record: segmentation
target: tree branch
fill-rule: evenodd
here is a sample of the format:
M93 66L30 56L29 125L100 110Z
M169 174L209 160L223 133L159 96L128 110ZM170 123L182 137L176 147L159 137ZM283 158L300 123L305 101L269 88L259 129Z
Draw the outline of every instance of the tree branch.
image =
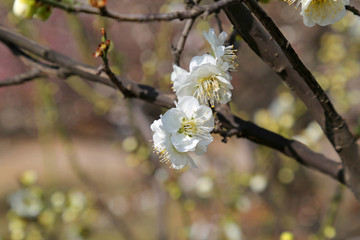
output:
M345 8L349 11L353 13L354 15L359 16L360 16L360 11L356 8L355 7L350 5L346 5Z
M342 176L342 166L341 164L327 158L321 154L314 152L304 145L294 140L287 139L278 134L269 131L258 126L253 123L243 120L231 114L227 106L222 105L216 108L217 118L221 123L225 130L220 133L225 138L234 135L240 137L244 137L256 143L264 145L279 151L304 165L320 171L325 174L341 182L345 182ZM102 76L96 75L96 69L77 62L72 59L46 47L40 45L20 35L0 26L0 40L8 44L16 45L21 48L51 63L56 65L59 72L66 72L66 75L59 73L58 75L64 78L74 75L81 77L87 80L92 81L114 87L109 81L109 79ZM129 97L138 98L156 105L169 108L174 107L174 95L163 93L150 86L139 84L121 77L116 76L116 80L121 82L123 87L130 92ZM54 68L51 68L50 74L53 74ZM48 74L47 70L42 73ZM42 64L39 60L38 65Z
M356 196L360 199L360 177L359 150L354 137L349 130L347 125L340 115L336 112L332 104L311 73L300 60L291 45L276 26L271 19L261 8L255 0L243 0L247 7L242 3L235 3L225 7L225 11L231 21L244 39L257 55L271 67L305 104L314 118L319 124L330 141L340 156L346 168L346 182L348 182ZM262 25L252 16L251 11L257 16ZM268 30L266 31L263 26Z
M195 21L195 19L188 19L185 24L184 28L181 34L181 36L177 44L176 48L175 48L172 50L174 58L174 64L180 66L180 57L183 50L189 33Z
M105 8L94 8L82 6L74 6L66 4L53 0L38 0L41 2L46 3L56 8L58 8L70 13L84 13L94 15L99 15L119 21L134 22L140 22L140 23L156 21L168 21L177 20L192 19L198 17L203 14L205 16L206 16L218 10L228 4L240 0L221 0L217 2L210 5L203 6L197 6L190 10L186 11L180 11L168 13L160 13L138 14L127 14L119 13L109 10Z
M19 85L35 79L45 75L38 69L36 68L34 68L29 71L28 72L17 75L11 78L10 78L0 81L0 87L6 87L10 86Z
M277 150L287 156L294 159L301 164L321 172L328 175L342 183L345 183L343 176L342 164L334 161L321 154L312 151L308 147L296 140L288 139L280 135L260 127L253 123L242 119L231 114L229 107L226 105L219 105L216 109L216 114L222 125L224 127L231 130L220 135L225 137L230 136L244 137L254 142L271 148Z

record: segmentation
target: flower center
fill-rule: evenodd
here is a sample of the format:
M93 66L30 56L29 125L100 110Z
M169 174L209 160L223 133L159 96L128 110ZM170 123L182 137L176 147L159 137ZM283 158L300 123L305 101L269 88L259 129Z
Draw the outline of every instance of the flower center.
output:
M194 120L195 119L188 120L184 118L182 122L182 125L180 129L179 128L179 133L183 133L189 136L189 137L193 137L197 132L198 129Z
M178 132L186 135L192 138L194 138L200 140L209 140L211 136L208 134L211 132L212 128L207 126L204 126L205 121L206 120L202 118L196 119L193 118L189 120L190 119L183 118L182 123L182 125Z
M218 80L216 76L212 75L198 80L198 84L197 87L194 92L194 97L198 99L200 103L206 104L210 101L211 107L214 107L215 102L218 102L220 98L219 95L220 85Z

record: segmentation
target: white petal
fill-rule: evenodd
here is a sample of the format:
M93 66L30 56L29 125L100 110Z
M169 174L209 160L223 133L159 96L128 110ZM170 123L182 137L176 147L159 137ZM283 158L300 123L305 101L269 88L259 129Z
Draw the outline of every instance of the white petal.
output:
M213 28L210 28L208 34L205 30L203 33L203 34L205 38L210 44L210 45L214 46L212 45L216 45L217 39L215 32Z
M176 132L177 133L173 133L171 137L171 141L173 145L178 152L183 152L194 151L196 148L196 146L199 142L199 140L192 137L190 137L187 135Z
M213 114L211 108L205 105L202 105L194 112L193 117L194 118L196 122L202 122L202 126L213 128L214 126L214 121ZM213 129L209 130L210 131Z
M224 104L228 103L231 99L232 95L231 91L225 91L225 92L221 94L221 97L219 102L222 104Z
M175 149L170 151L169 152L170 157L171 165L174 169L181 169L186 166L187 163L189 162L193 162L193 161L189 155L187 154L189 153L181 153L177 152Z
M216 65L216 60L213 56L208 54L205 54L201 56L197 56L193 57L191 61L190 60L190 64L189 69L191 73L193 70L201 65L206 64L211 64Z
M191 118L193 114L199 107L200 106L198 100L195 98L191 96L186 96L181 98L180 97L178 104L179 109L181 109L185 114L188 119L192 119Z
M219 40L219 45L224 45L225 41L227 37L227 33L223 31L223 33L222 31L218 38Z
M213 140L212 136L209 134L210 136L204 140L200 141L197 145L195 152L195 154L200 155L204 154L207 150L207 147Z
M192 81L193 82L189 82L181 86L179 86L176 88L174 87L176 91L176 94L179 99L186 96L192 96L193 94L193 92L196 86L196 82Z
M176 65L173 65L173 72L171 74L171 79L173 82L178 78L182 78L188 74L188 72L180 67Z
M224 56L225 52L225 47L223 46L219 46L214 49L215 57L218 58L222 58L220 57Z
M164 129L168 132L171 133L177 132L181 127L182 119L187 116L180 110L176 108L171 108L173 109L168 110L161 118Z

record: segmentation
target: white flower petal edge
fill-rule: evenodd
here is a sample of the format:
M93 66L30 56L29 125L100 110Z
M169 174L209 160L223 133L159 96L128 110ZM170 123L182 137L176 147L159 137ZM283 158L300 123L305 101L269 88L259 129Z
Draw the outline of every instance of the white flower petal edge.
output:
M210 133L214 127L214 120L211 108L204 105L200 105L198 101L192 96L185 96L187 97L180 98L176 108L173 108L168 111L151 125L151 129L154 133L153 138L153 146L154 150L160 157L162 161L171 163L171 166L176 169L182 169L188 162L191 167L196 167L196 165L188 154L188 152L193 151L198 155L205 153L207 149L207 145L211 143L213 139Z
M183 70L179 70L179 66L174 66L174 70L171 75L171 79L173 83L173 87L179 99L186 96L194 96L202 104L214 106L216 102L225 104L231 100L231 91L233 88L231 84L231 75L219 67L216 63L216 59L211 55L205 54L203 55L194 57L190 63L190 73Z
M302 10L300 14L303 16L303 21L306 26L311 27L317 24L321 26L325 26L336 22L342 19L346 14L345 5L349 4L349 0L302 0Z
M221 68L225 71L230 70L235 70L237 66L235 62L236 56L236 50L233 49L233 45L228 46L224 46L225 41L227 36L227 32L221 32L218 38L216 35L214 29L210 28L208 32L204 31L203 34L205 38L209 43L210 44L215 56L217 64Z

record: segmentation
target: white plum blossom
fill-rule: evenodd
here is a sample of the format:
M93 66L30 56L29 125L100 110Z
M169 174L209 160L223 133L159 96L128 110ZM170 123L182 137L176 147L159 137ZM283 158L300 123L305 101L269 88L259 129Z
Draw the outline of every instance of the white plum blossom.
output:
M173 87L179 99L180 98L186 96L194 96L202 104L210 104L213 108L216 102L225 104L231 100L231 91L233 88L231 84L231 75L219 67L216 63L216 58L208 54L192 58L189 68L190 72L189 72L175 65L173 67L174 70L171 75L171 79L173 83Z
M349 4L349 0L302 0L302 8L301 15L303 16L304 24L309 27L311 27L318 23L321 26L332 24L340 20L345 16L346 12L345 5Z
M346 14L346 10L344 6L349 4L349 0L299 0L297 7L301 2L302 8L300 15L302 15L304 24L309 27L313 27L316 23L321 26L324 26L335 23L342 19ZM296 0L286 0L290 4L296 2Z
M153 145L154 151L158 154L162 162L170 163L172 168L176 169L180 169L186 166L189 161L190 166L196 167L193 161L187 152L178 152L172 144L171 141L171 137L170 133L166 132L164 128L162 123L162 119L158 119L160 120L155 120L151 126L151 130L154 132L153 139Z
M181 169L188 163L192 167L196 167L196 166L192 159L188 154L188 152L194 152L199 155L200 155L206 152L208 144L212 142L213 139L210 133L214 127L214 120L211 108L205 105L200 105L195 97L187 96L179 99L178 103L175 102L177 108L173 108L168 111L151 125L151 129L154 133L153 138L153 147L155 151L160 157L162 161L170 163L172 168Z
M37 9L36 2L35 0L15 0L13 6L13 12L17 17L24 18L32 18L34 14L35 14Z
M217 38L217 36L214 29L210 28L208 32L204 31L203 34L205 38L209 43L210 44L215 56L217 64L225 71L230 70L235 70L237 65L235 62L236 57L235 52L236 54L236 50L233 49L233 45L228 46L224 46L225 41L227 36L227 32L221 32L219 36Z

